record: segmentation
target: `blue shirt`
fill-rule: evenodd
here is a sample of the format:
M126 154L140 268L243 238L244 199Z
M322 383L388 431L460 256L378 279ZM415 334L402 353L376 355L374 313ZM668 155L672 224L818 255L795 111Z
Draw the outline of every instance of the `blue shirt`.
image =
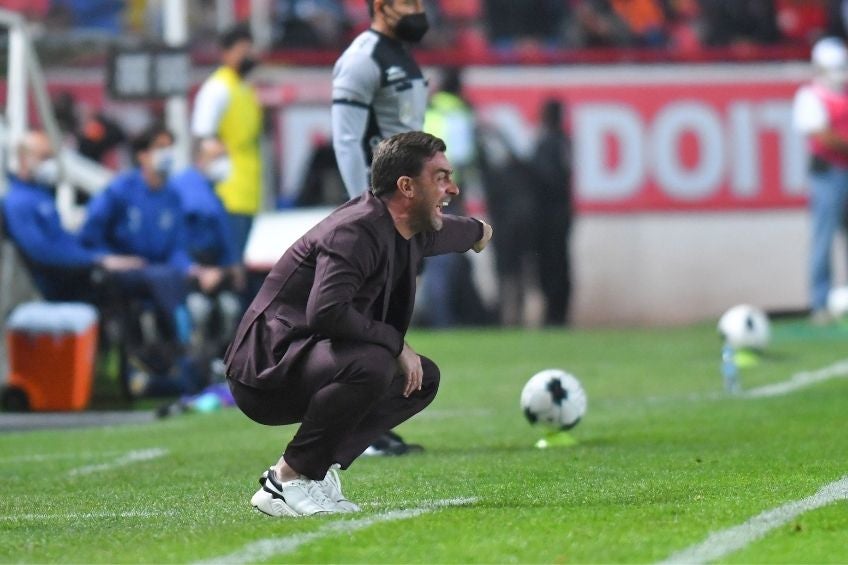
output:
M9 190L2 202L4 218L7 232L22 254L30 264L34 282L45 297L49 299L56 294L55 287L64 284L49 273L39 271L39 267L46 269L85 269L93 267L102 255L84 247L78 238L63 228L55 203L55 197L52 188L23 180L13 175L9 175Z
M66 10L69 14L74 27L82 29L89 29L107 32L115 37L121 33L123 12L126 8L124 0L52 0L53 7L59 10Z
M220 266L229 266L237 263L239 259L230 229L227 213L219 197L215 194L213 186L200 170L192 166L171 178L171 183L180 197L186 224L186 236L188 252L195 261L202 264Z
M191 261L186 250L184 218L179 196L168 181L158 189L151 188L144 179L140 170L136 168L119 175L96 197L89 203L87 219L80 233L81 239L85 245L104 252L139 256L154 264L168 264L184 272L190 268Z

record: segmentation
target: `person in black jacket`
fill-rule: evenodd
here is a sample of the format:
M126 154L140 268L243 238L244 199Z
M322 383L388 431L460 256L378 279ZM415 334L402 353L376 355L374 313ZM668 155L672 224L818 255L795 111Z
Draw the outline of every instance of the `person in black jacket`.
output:
M562 325L567 323L572 284L569 244L573 216L571 168L571 141L563 126L564 106L559 100L550 99L543 104L541 112L541 127L532 158L531 164L536 177L533 186L535 222L543 228L535 232L535 250L537 255L538 277L541 288L546 300L545 325Z

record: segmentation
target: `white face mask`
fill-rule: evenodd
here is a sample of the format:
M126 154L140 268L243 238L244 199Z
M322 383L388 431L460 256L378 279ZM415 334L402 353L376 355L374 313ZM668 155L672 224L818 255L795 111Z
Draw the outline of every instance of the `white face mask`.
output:
M848 84L848 68L829 69L824 75L825 81L829 87L835 90L843 90Z
M32 176L34 181L39 184L46 186L55 186L59 181L59 164L57 158L49 158L39 162L32 170Z
M223 155L218 157L208 164L204 172L205 176L213 183L218 183L228 178L232 171L232 163L230 157Z
M169 147L154 149L152 153L152 164L155 171L163 176L168 176L173 168L175 157L173 148L169 146Z

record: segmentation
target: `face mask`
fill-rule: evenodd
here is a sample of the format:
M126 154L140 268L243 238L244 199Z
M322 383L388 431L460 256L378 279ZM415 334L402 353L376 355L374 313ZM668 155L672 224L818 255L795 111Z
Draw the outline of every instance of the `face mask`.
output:
M242 77L246 76L252 69L256 67L257 63L256 59L248 56L242 59L239 63L237 69L237 73Z
M835 69L827 71L824 75L824 81L827 86L833 90L840 91L845 89L846 85L848 85L848 69Z
M59 180L59 162L54 158L49 158L38 163L33 170L32 175L35 182L41 185L48 186L55 186Z
M230 176L232 169L232 163L229 157L224 155L215 159L210 163L207 166L204 172L205 176L213 183L221 182Z
M155 171L163 176L168 176L174 164L174 153L172 147L163 147L165 148L154 149L152 155L152 164Z
M425 12L408 14L399 17L394 30L397 37L404 42L416 43L420 42L423 37L427 32L429 28L429 23Z

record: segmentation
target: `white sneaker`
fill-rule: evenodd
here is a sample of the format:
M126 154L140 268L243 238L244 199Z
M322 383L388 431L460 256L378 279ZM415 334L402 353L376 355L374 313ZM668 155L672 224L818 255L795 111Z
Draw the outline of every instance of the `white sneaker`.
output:
M338 469L340 469L340 465L336 463L331 466L323 480L319 481L312 481L320 490L322 494L317 495L322 501L324 507L329 506L335 512L348 513L361 511L360 507L345 497L342 491ZM259 484L264 487L268 479L269 472L273 471L274 467L271 467L262 474L259 479ZM313 499L316 498L310 489L310 495Z
M257 510L269 516L278 517L297 517L301 515L289 506L281 499L275 498L274 495L261 488L250 498L251 505Z
M278 517L289 516L308 516L316 514L336 511L334 506L313 481L301 478L283 482L278 481L272 468L263 475L263 486L251 497L251 504L260 511L270 516Z
M360 507L346 498L342 492L338 470L341 466L338 464L334 464L329 469L324 479L320 481L316 481L316 483L326 496L335 504L337 511L345 513L356 512L362 511Z
M321 484L323 482L306 479L304 479L310 498L314 501L326 511L331 513L342 512L342 509L337 505L335 501L328 496Z

